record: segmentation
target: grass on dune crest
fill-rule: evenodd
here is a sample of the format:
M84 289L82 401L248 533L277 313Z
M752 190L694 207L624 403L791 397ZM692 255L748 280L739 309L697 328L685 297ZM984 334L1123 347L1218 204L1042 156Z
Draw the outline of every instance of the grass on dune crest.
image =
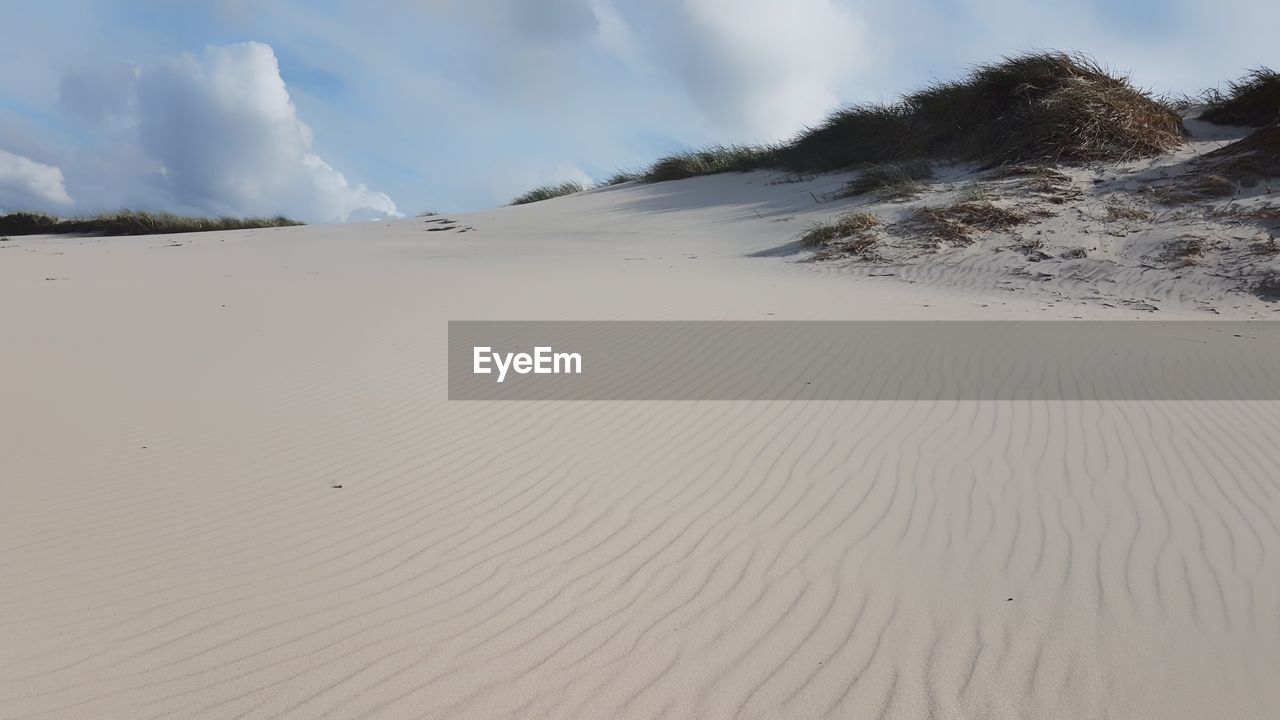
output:
M913 135L914 122L908 107L903 103L858 105L837 110L819 125L804 130L778 152L779 165L789 170L819 172L834 171L858 165L888 162L920 156Z
M1205 109L1198 118L1217 124L1263 127L1280 120L1280 74L1266 67L1260 67L1251 71L1240 79L1229 83L1227 92L1209 91Z
M217 217L211 218L182 216L169 213L122 210L84 218L63 219L43 213L15 212L0 216L0 233L11 235L54 234L75 234L121 236L164 234L295 226L304 224L283 216L269 217Z
M914 124L912 135L913 150L926 156L1004 163L1035 161L1059 162L1116 161L1158 155L1182 145L1185 133L1179 113L1131 84L1127 77L1114 74L1088 55L1057 52L1042 52L1009 57L999 62L977 66L962 81L934 84L903 99Z
M1230 83L1226 93L1211 91L1200 119L1218 124L1257 127L1250 135L1203 156L1200 171L1189 181L1173 189L1173 199L1223 197L1235 194L1237 182L1244 186L1251 186L1265 180L1280 177L1280 74L1266 67L1261 67L1249 72L1245 77Z
M619 170L605 180L599 186L606 187L613 186L629 182L640 181L643 179L639 172Z
M838 110L817 126L805 129L788 142L772 146L724 146L679 153L660 159L641 175L642 180L654 182L727 172L774 169L796 172L829 172L858 166L920 160L972 160L986 163L1119 161L1165 153L1184 143L1185 131L1178 112L1086 55L1047 51L1007 57L998 62L979 65L958 81L938 83L906 95L895 103L855 105Z
M535 188L513 199L509 204L513 206L537 202L584 191L584 186L576 181L571 180L558 184L546 185Z
M776 163L774 148L757 146L718 146L708 149L678 153L659 160L642 173L641 178L649 183L730 172L743 172L771 167Z

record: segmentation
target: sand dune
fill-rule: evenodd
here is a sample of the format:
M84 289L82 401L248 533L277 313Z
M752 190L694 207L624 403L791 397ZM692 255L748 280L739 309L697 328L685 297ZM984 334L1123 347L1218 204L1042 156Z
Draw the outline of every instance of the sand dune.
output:
M1009 270L1011 258L961 251L926 264L847 265L800 263L787 247L806 223L834 212L811 197L841 183L839 176L782 185L762 173L601 190L533 205L457 217L456 228L432 233L423 218L366 226L310 227L152 238L17 238L0 251L0 334L6 341L0 384L0 716L7 718L925 718L1271 718L1280 706L1280 509L1280 405L1269 402L747 402L451 403L444 400L447 319L991 319L1152 318L1125 298L1159 307L1158 318L1268 318L1272 307L1202 273L1164 274L1110 268L1097 296L1086 278L1033 282Z

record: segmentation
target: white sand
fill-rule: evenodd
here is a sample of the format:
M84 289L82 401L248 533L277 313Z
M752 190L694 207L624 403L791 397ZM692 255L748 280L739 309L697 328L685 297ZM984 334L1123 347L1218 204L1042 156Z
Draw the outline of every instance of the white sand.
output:
M385 224L139 238L13 238L0 251L0 718L990 718L1243 719L1280 717L1280 404L1272 403L446 403L445 325L447 319L1016 319L1269 316L1273 308L1201 273L1133 272L1118 264L1105 280L1038 279L1012 271L1017 254L965 249L923 265L846 266L749 255L787 244L810 220L836 211L808 196L839 185L839 177L783 185L760 173L603 190L539 204L454 218L476 230L432 232L421 218Z

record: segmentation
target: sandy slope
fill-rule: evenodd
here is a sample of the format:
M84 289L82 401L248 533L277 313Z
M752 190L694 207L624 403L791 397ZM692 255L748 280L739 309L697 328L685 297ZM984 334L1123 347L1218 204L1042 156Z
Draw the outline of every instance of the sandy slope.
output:
M848 266L797 262L786 246L809 220L836 212L810 197L839 186L839 177L782 185L762 173L614 189L462 218L452 231L418 219L375 225L124 239L16 238L0 248L0 718L736 717L1039 718L1274 718L1280 711L1280 448L1280 407L1273 403L446 403L443 364L446 319L1150 318L1120 298L1159 308L1159 317L1269 317L1272 307L1200 275L1112 274L1097 297L1086 280L1027 282L1010 254L968 255L927 265Z

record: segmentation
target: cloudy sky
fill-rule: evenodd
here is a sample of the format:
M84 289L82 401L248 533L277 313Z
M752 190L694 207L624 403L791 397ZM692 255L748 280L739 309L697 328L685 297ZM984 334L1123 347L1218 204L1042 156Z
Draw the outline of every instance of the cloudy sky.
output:
M35 209L71 214L130 207L205 214L286 214L310 221L351 221L431 210L454 211L497 205L536 184L572 178L588 182L686 146L783 139L840 103L887 99L931 80L952 78L970 64L1032 47L1088 51L1156 92L1196 91L1263 63L1280 67L1280 4L1270 0L768 0L44 0L0 3L0 210Z

